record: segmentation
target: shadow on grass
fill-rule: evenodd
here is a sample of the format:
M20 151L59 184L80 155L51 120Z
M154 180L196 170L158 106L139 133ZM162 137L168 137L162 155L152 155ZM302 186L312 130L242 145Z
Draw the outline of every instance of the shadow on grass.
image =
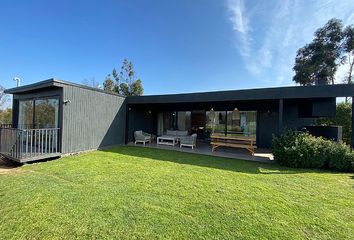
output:
M234 159L221 157L202 155L199 154L182 152L159 149L148 148L128 146L117 147L99 150L105 152L117 153L129 156L147 158L154 160L171 162L176 163L217 169L238 172L256 174L288 174L311 173L328 173L331 171L308 169L296 169L279 166L278 164L273 164Z
M0 174L6 173L12 171L10 170L14 170L21 166L22 166L22 164L6 159L2 157L0 157Z

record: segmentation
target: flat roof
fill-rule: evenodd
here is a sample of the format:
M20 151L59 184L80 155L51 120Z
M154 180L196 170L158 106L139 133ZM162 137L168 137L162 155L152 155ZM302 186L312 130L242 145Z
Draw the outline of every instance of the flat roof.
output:
M170 94L158 95L136 96L127 97L128 104L142 104L165 103L201 102L237 101L252 100L265 100L288 99L315 98L346 97L354 96L354 84L336 84L334 85L299 86L282 87L262 88L254 89L234 90L190 93ZM18 94L49 87L63 87L66 85L77 87L89 90L126 97L120 94L107 92L101 89L91 87L52 78L50 79L27 85L5 90L5 93L12 94Z
M206 92L188 93L176 94L156 95L144 96L132 96L127 98L129 104L142 104L165 103L201 102L237 101L252 100L265 100L288 99L320 98L343 97L354 96L354 84L336 84L334 85L299 86L264 88L254 89L236 90L220 91Z
M51 78L46 80L35 83L22 86L9 89L6 89L4 92L8 94L18 94L40 89L44 88L53 87L64 87L65 85L70 86L72 86L89 90L100 92L107 94L115 95L123 97L125 97L126 96L120 94L109 92L107 92L101 89L79 84L74 83L57 79Z

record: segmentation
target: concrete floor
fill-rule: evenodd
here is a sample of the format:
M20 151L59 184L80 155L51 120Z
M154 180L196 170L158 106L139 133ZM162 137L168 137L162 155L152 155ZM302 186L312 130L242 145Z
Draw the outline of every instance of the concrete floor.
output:
M157 145L156 142L144 145L140 143L135 144L132 142L127 144L132 145L143 147L162 149L193 153L206 155L222 157L253 161L262 162L273 163L274 159L270 149L256 149L254 156L250 155L246 149L241 149L221 147L217 148L214 152L211 151L211 147L209 143L205 142L197 142L197 147L193 149L189 147L184 147L180 148L179 145L171 146L161 145Z

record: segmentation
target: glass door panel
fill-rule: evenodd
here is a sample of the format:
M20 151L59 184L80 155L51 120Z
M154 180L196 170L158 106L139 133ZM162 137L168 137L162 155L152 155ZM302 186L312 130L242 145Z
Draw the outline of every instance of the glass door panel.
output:
M233 111L228 111L227 114L227 135L232 136L250 136L255 137L256 135L256 122L257 116L256 118L257 112L255 111L239 111L236 109Z
M33 100L27 100L25 101L19 101L19 109L18 124L18 128L21 129L26 129L33 128Z
M226 114L226 111L215 111L211 110L213 111L207 111L206 114L206 130L211 133L209 134L220 135L225 135Z
M37 128L57 128L59 123L58 119L59 115L58 113L59 109L59 99L55 98L49 98L47 99L43 99L35 100L35 124Z

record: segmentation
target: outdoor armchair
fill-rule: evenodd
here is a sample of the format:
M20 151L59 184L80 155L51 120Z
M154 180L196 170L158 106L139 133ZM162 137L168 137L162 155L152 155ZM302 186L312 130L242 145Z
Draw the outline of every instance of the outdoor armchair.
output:
M192 149L197 146L196 145L197 134L195 133L190 136L185 136L180 138L180 149L183 146L187 146L192 148Z
M139 142L144 144L144 146L147 142L151 142L152 138L152 135L144 132L141 130L137 131L135 131L134 134L135 144L139 143Z

